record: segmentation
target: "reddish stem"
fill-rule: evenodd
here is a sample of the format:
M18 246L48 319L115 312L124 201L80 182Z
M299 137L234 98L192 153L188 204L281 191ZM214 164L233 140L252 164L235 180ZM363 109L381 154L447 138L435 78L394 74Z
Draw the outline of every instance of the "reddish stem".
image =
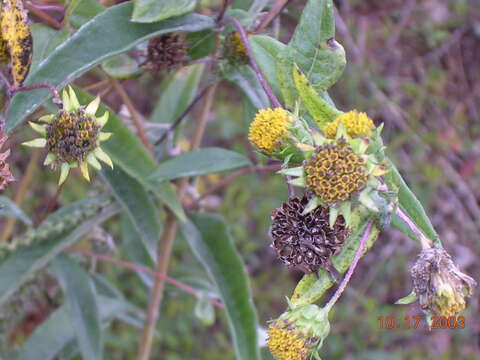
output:
M63 105L62 101L58 92L56 88L53 86L49 84L44 83L42 84L36 84L27 86L23 86L9 89L9 97L11 97L18 92L23 92L28 91L45 88L49 90L50 91L52 95L52 99L53 103L54 103L61 108Z
M276 97L258 66L254 58L252 50L249 42L248 37L243 27L237 19L231 16L226 16L224 20L233 24L237 30L243 43L248 56L252 67L256 74L259 81L263 85L264 90L274 106L274 107L278 108L282 108L282 106Z
M163 275L143 266L130 263L117 259L112 258L99 254L83 250L73 249L69 249L68 251L86 256L92 258L105 262L124 267L135 271L140 272L146 273L155 277L163 279L167 282L179 288L188 293L198 297L201 293L199 291L179 281L168 276ZM212 299L210 301L212 305L218 308L224 308L224 306L221 302Z

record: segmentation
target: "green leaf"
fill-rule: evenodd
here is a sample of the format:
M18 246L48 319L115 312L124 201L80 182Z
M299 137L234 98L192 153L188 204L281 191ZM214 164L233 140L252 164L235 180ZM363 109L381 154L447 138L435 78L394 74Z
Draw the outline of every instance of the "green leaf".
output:
M224 303L237 360L259 360L260 358L257 340L257 317L249 286L248 278L240 257L235 248L230 235L222 218L216 215L198 214L192 217L192 222L187 222L182 225L182 233L189 243L195 255L202 263L217 286L222 300Z
M174 213L182 222L186 217L182 207L171 184L166 182L158 184L149 182L147 178L155 169L157 165L155 161L150 155L141 142L126 126L118 116L109 108L100 102L98 113L103 115L103 112L108 111L110 115L107 123L103 129L114 134L110 139L102 143L102 148L106 151L113 161L115 166L119 166L123 171L138 181L146 188L153 191ZM81 104L86 104L93 100L93 96L76 88L75 91Z
M52 360L61 351L63 347L73 340L75 336L74 329L71 322L67 305L63 305L52 314L36 328L32 335L17 349L8 354L5 359L12 360ZM98 304L102 321L106 321L111 318L119 316L131 310L129 304L122 300L101 296L99 296Z
M102 63L102 69L110 76L116 78L122 79L134 77L140 74L140 70L137 62L127 55L125 54L120 54L109 58Z
M29 75L24 84L26 86L41 83L47 83L59 88L63 87L93 67L112 56L126 51L137 44L150 38L166 33L178 31L186 32L202 30L213 27L215 21L205 16L194 14L174 18L151 24L134 23L129 20L133 5L130 1L108 8L79 29L76 33L59 47ZM7 115L6 130L9 134L25 117L37 109L50 95L49 90L42 89L35 91L17 93L12 100Z
M84 359L90 359L94 360L102 358L102 335L100 315L98 309L95 289L89 276L83 268L64 255L59 255L53 263L53 268L55 275L59 281L66 299L70 322L74 329L81 353Z
M415 292L413 290L411 293L404 297L396 301L395 304L403 305L407 305L417 301L417 297Z
M296 91L291 72L294 62L298 65L300 69L307 77L312 87L320 94L327 90L337 81L342 74L346 64L345 51L339 43L333 40L335 30L333 4L332 0L309 0L302 13L301 19L287 48L279 54L276 68L278 79L288 107L295 106Z
M32 222L30 218L11 200L7 197L4 196L0 196L0 217L2 216L16 218L22 221L23 222L27 225L31 226Z
M32 33L33 41L33 49L32 62L30 68L30 72L34 72L38 66L40 62L50 55L53 51L69 37L69 33L67 29L55 30L47 26L37 23L33 23L30 28Z
M213 306L210 301L210 297L206 293L202 292L200 296L199 296L195 305L194 312L195 316L197 317L204 326L208 326L212 325L215 321L215 311Z
M83 235L89 231L95 226L112 217L117 211L117 206L110 205L98 213L93 214L79 225L62 230L58 235L55 231L56 227L50 224L48 228L54 235L49 236L45 226L42 230L42 236L47 236L43 239L39 239L31 244L17 250L4 259L0 263L0 305L4 303L17 289L32 277L35 273L46 265L62 251L72 245ZM74 211L81 211L74 207L71 215L75 215ZM68 216L66 211L62 211L62 217ZM58 212L53 214L59 216L59 210Z
M254 106L259 109L269 108L270 104L269 100L253 69L250 66L245 65L241 66L230 67L225 74L226 78L236 85L240 87Z
M177 156L160 164L150 176L151 181L162 182L168 180L185 177L189 177L222 172L249 166L251 165L250 161L243 155L227 150L219 148L203 148L198 150L188 152Z
M160 0L162 1L154 0L136 0L134 3L133 15L132 16L132 22L149 23L163 20L175 16L182 15L193 10L196 5L196 0Z
M77 29L102 12L106 9L98 0L80 0L80 1L73 11L70 18L70 25Z
M297 287L290 301L296 306L310 304L317 302L329 288L335 285L331 277L326 270L320 270L317 279L313 280L312 275L305 275ZM340 274L345 273L348 269L354 258L362 236L366 228L368 223L372 219L369 217L363 217L352 222L352 228L356 229L348 239L344 245L341 252L332 258L332 262L334 266ZM374 245L379 233L379 229L374 225L367 241L366 247L364 254Z
M398 190L398 199L400 207L408 216L422 231L429 239L436 241L439 237L435 230L422 205L415 195L410 189L403 179L398 170L392 162L387 159L392 169L385 175L383 177L386 182L389 189L394 191ZM396 217L393 217L392 221L396 228L411 237L411 231L404 231L405 227L395 225L398 223Z
M280 53L286 49L286 45L271 37L264 35L255 35L249 37L252 51L256 61L272 90L279 100L281 102L283 102L283 95L277 79L276 66L277 59Z
M150 117L150 122L165 123L173 123L185 110L194 98L197 91L200 79L204 69L204 64L197 64L176 72L171 78L169 78L162 88L161 96Z
M101 172L102 177L109 187L116 199L122 206L124 210L132 222L144 246L148 251L152 257L155 257L157 244L160 237L161 229L157 208L145 188L138 181L127 174L118 167L114 167L114 169L104 168Z

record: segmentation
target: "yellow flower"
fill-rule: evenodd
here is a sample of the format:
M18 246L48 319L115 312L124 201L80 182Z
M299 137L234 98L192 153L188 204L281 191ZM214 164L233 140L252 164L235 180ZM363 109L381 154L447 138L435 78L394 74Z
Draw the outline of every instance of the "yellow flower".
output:
M270 324L268 331L268 346L273 357L279 360L302 360L306 359L310 352L310 349L306 347L306 337L294 327L286 325L285 323L278 321Z
M366 162L364 158L356 154L350 146L333 144L318 147L310 160L306 163L305 170L306 175L305 179L307 187L314 191L319 198L326 203L348 200L352 194L357 192L363 188L367 182L368 176L365 170L365 166Z
M289 131L289 127L292 125L293 121L289 113L285 110L281 108L269 109L260 109L251 125L250 125L248 138L252 145L263 151L268 152L276 151L282 149L283 141L288 137Z
M338 127L340 123L342 123L348 135L353 138L356 137L368 137L371 135L374 124L372 120L368 117L366 113L362 112L358 112L357 110L353 110L339 116L333 121L327 124L323 127L323 131L326 137L332 139L336 137Z
M249 63L249 57L246 51L240 35L238 32L231 32L226 38L224 44L224 56L229 60L233 62L242 63Z
M88 164L100 171L101 166L98 160L102 161L113 168L112 159L100 148L100 143L108 139L112 134L100 131L107 122L110 113L106 112L101 116L96 116L100 101L99 96L86 106L81 106L73 89L69 87L67 92L66 88L62 93L63 107L57 114L47 115L40 118L38 122L30 122L31 127L43 136L22 144L32 147L46 147L48 151L44 165L50 165L54 168L60 167L61 171L59 185L65 181L71 168L79 167L84 178L89 182Z

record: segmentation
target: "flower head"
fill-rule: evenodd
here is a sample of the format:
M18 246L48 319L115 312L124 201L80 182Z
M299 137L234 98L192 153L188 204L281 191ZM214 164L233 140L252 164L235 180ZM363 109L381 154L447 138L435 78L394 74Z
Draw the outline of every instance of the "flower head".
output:
M340 124L343 124L348 135L353 138L356 137L368 137L372 134L372 130L374 127L373 121L369 118L367 114L363 112L358 112L357 110L353 110L339 116L333 121L325 125L322 129L326 137L332 139L336 137L337 131Z
M225 58L234 63L244 64L249 62L249 57L246 51L240 35L238 32L232 32L227 35L224 43L223 54Z
M165 34L150 40L145 55L147 58L144 65L146 69L152 72L157 72L166 70L170 70L181 65L182 62L187 52L187 46L184 38L181 34L170 33L169 34Z
M307 214L303 214L309 201L309 197L305 196L301 198L291 198L279 208L275 209L272 213L272 225L270 231L270 235L273 241L272 246L276 251L280 259L288 266L293 266L297 267L306 273L315 273L321 268L330 268L330 257L340 252L342 246L350 234L350 230L346 226L343 216L338 216L333 227L330 227L329 221L329 208L326 206L319 206Z
M63 101L63 108L56 114L44 116L39 119L39 123L30 122L31 127L44 137L23 143L27 146L38 147L46 147L48 152L44 165L50 165L54 168L61 167L61 173L59 181L59 185L65 181L71 168L79 167L84 177L89 181L88 163L97 169L101 169L100 160L113 167L111 159L100 147L100 143L110 137L111 133L102 132L101 128L105 125L108 119L108 111L98 118L96 114L100 101L100 97L95 98L88 106L81 106L73 89L69 87L63 91L62 97Z
M248 138L252 145L265 152L272 152L281 150L284 144L284 140L289 136L289 127L293 124L293 120L290 114L285 110L281 108L269 109L260 109L254 119L250 126Z
M318 147L312 157L305 163L305 184L325 203L329 203L348 200L352 195L360 190L365 186L368 176L365 168L366 162L364 157L356 154L351 147L345 144L339 143L337 144L331 144Z
M427 248L422 251L419 256L417 261L411 270L413 282L414 290L422 308L426 311L434 311L438 314L446 317L455 315L462 311L466 305L465 298L473 295L473 291L476 285L475 280L460 271L455 265L451 259L450 255L443 249L433 248Z
M283 314L269 325L268 334L268 346L275 359L280 360L305 360L318 351L330 330L330 325L328 319L328 311L312 304L298 307Z
M0 154L0 190L4 190L8 183L13 181L15 180L12 174L11 175L9 164L6 163L6 160L10 154L10 149L9 149L4 152ZM0 150L7 139L7 136L3 135L0 131Z

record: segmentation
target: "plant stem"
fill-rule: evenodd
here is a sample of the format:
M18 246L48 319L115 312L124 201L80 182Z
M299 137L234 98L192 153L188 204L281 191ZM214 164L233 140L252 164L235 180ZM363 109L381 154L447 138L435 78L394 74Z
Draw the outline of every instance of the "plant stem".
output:
M423 249L427 249L432 247L432 241L425 236L424 234L410 218L403 211L399 206L397 206L395 212L398 217L404 222L405 222L410 229L417 237L420 241Z
M43 11L38 5L29 2L25 2L24 4L26 9L27 9L39 18L52 27L58 30L62 28L63 27L61 23L51 16ZM50 9L48 10L52 10L54 9ZM54 10L58 10L60 9L56 9Z
M147 267L131 263L118 259L113 258L103 255L83 250L75 249L71 248L73 249L68 249L69 252L80 254L84 256L92 258L104 262L109 263L133 270L133 271L146 273L156 278L164 278L165 282L169 283L190 294L196 296L200 296L200 292L192 287L177 280L168 276L164 276ZM211 298L210 303L217 308L223 309L224 305L220 302Z
M243 27L240 23L236 18L230 16L226 16L225 21L232 23L236 28L239 34L244 46L250 61L251 66L256 74L258 79L267 95L272 103L274 107L278 107L281 108L282 106L276 97L258 66L254 58L252 50L249 42L248 37Z
M36 224L37 226L43 222L53 210L64 187L65 182L58 186L56 191L54 195L49 199L47 204L46 205L44 213L41 216Z
M147 136L142 122L138 115L137 111L134 106L129 96L126 91L123 87L118 81L118 80L114 78L110 78L110 81L113 86L115 90L127 107L129 111L135 127L140 138L142 142L149 152L153 154L152 147Z
M370 219L360 240L359 245L354 258L345 276L340 285L334 294L324 308L328 311L333 307L344 291L349 282L358 263L363 254L369 237L373 227L373 219Z
M216 19L216 23L219 24L221 24L223 20L225 13L229 5L230 1L231 0L223 0L222 2L222 6L218 15Z
M154 287L150 296L147 312L147 319L143 331L137 356L137 360L148 360L150 356L155 328L158 319L165 286L165 281L174 240L178 228L178 224L174 215L171 211L167 209L167 218L165 224L165 230L161 240L161 245L157 257L157 264L155 272L162 276L155 279ZM209 113L211 109L217 85L215 84L208 88L205 98L204 104L195 132L191 147L192 151L199 148L205 129ZM188 184L188 178L185 178L180 181L179 188L177 195L181 202Z
M20 206L24 199L27 192L30 188L33 178L33 174L38 160L41 153L40 151L35 151L30 159L26 169L23 177L19 185L19 187L15 195L14 200L15 204L20 207ZM0 243L5 243L10 237L14 228L16 218L8 218L5 223L5 226L2 232Z
M41 83L43 84L35 84L27 86L23 86L15 88L10 88L8 92L8 95L10 98L18 92L23 92L28 91L45 88L49 90L51 92L52 98L53 103L57 105L59 108L63 107L63 104L60 96L59 93L55 87L51 85L46 83Z
M272 20L276 18L286 5L288 4L289 0L277 0L269 12L263 19L259 26L255 29L254 33L258 33L260 32L268 26Z

